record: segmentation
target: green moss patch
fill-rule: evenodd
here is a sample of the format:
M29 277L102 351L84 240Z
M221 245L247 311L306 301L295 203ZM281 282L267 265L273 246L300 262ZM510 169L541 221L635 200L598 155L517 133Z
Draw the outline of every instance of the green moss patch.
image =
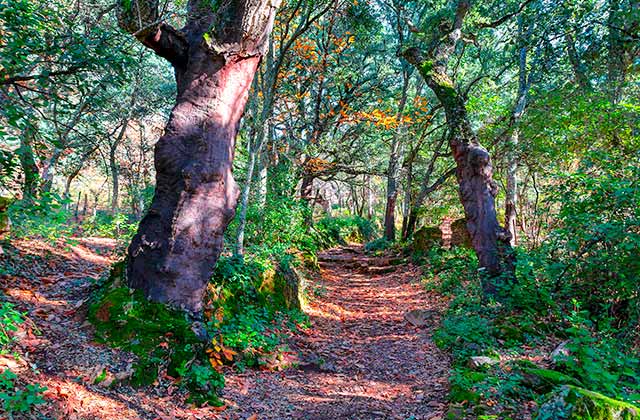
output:
M565 385L550 395L546 402L542 405L536 416L536 420L549 420L553 419L564 420L640 420L640 408L625 402L610 398L598 393L574 386L569 385Z
M174 310L166 305L147 301L141 292L121 286L123 262L115 265L109 279L96 295L88 313L89 319L96 327L96 341L134 353L138 358L133 374L129 381L132 386L143 386L152 384L161 373L180 379L182 384L192 393L191 400L200 403L206 402L218 404L217 392L224 384L223 376L210 366L206 354L207 343L198 338L192 327L192 321L182 312Z

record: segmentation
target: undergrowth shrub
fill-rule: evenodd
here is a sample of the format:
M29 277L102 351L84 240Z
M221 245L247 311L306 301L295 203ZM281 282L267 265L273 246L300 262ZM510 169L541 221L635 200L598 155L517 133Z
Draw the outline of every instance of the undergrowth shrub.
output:
M24 315L15 309L15 305L8 302L0 302L0 355L7 351L9 345L13 340L11 333L17 331L19 325L24 322Z
M455 248L451 250L431 249L424 260L425 286L452 297L446 316L434 336L435 343L453 354L453 369L450 379L451 389L450 398L454 406L466 407L465 415L458 413L453 416L499 414L499 418L519 418L523 401L543 401L547 393L563 385L578 385L611 397L638 404L640 400L640 364L633 352L633 343L626 339L630 333L627 326L607 320L606 305L594 305L603 295L586 296L585 290L576 291L575 287L557 287L558 266L567 267L558 258L558 252L553 253L545 247L531 251L518 249L517 282L501 285L499 303L482 297L476 259L472 252ZM552 369L545 365L535 365L529 361L531 350L546 343L558 343L565 340L568 354L555 359ZM470 367L470 360L474 355L504 360L479 368ZM595 314L583 308L583 301L589 301L589 308L600 308L600 312ZM577 284L590 280L579 278L576 273L572 280Z
M288 330L304 325L307 319L297 311L286 307L279 279L272 261L266 258L250 256L244 258L223 256L218 263L209 287L209 296L202 320L194 320L181 311L174 310L163 304L148 302L140 291L134 291L123 286L124 262L114 266L110 279L96 295L89 311L89 318L96 327L96 340L130 351L139 357L129 382L134 386L148 385L164 374L181 379L180 384L190 392L189 400L197 404L207 403L219 405L218 393L224 385L223 366L232 366L238 369L266 365L273 354L286 350L284 340Z
M224 257L220 259L213 276L210 288L212 297L208 328L215 339L239 353L234 365L240 368L251 367L264 364L264 358L274 352L282 345L285 331L305 323L305 316L294 308L287 308L283 279L271 260L261 259L254 256L245 258L231 257ZM288 263L291 256L283 257L284 263Z
M364 243L370 241L375 233L375 229L371 221L359 216L346 216L344 217L326 217L318 221L314 227L316 232L320 235L323 240L325 247L339 245L343 245L349 242Z
M45 403L41 393L47 390L38 384L29 384L25 386L18 385L18 376L9 369L0 372L0 404L4 412L10 415L12 419L15 413L26 413L32 411L36 405Z
M207 341L201 337L196 324L183 312L171 309L166 305L147 301L142 292L132 290L124 286L124 261L115 265L107 281L94 296L87 315L96 328L96 340L134 353L138 358L129 382L134 386L151 385L161 373L181 379L181 384L191 392L190 400L197 403L208 402L219 406L218 391L224 384L224 377L209 364L207 354Z
M112 238L117 239L123 243L128 243L135 234L138 227L138 221L131 216L123 213L113 215L103 211L98 211L93 215L84 219L81 226L84 233L88 235Z
M11 416L16 413L26 413L32 411L35 406L44 402L41 394L47 389L37 384L28 384L23 386L18 383L18 376L8 368L0 371L0 407ZM12 303L6 302L0 302L0 355L9 351L11 346L15 339L12 333L18 330L18 326L25 321L24 314L18 311Z
M55 242L61 238L65 238L71 236L75 228L68 223L71 217L71 212L65 208L65 202L59 195L52 193L43 193L41 197L27 200L16 201L9 206L8 212L11 222L11 236L19 238L30 238L37 237L51 242Z
M365 244L364 248L366 252L378 252L383 251L389 249L392 245L392 243L382 236L381 238L376 239Z

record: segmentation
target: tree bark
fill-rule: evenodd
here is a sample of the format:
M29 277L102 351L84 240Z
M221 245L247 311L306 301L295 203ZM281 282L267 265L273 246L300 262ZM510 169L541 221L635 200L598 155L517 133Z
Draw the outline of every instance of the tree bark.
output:
M129 248L127 272L129 286L143 291L150 300L167 303L191 312L201 312L206 287L223 247L223 233L234 215L239 191L232 174L235 140L253 78L260 61L273 24L278 1L241 0L221 3L215 12L207 1L189 0L187 25L180 32L163 23L158 24L157 2L132 0L129 9L120 9L120 24L144 44L173 64L177 83L177 99L164 134L155 146L156 191L148 213L142 220Z
M130 121L126 118L117 137L110 147L109 160L110 170L112 177L112 189L111 212L112 216L116 214L118 210L119 194L119 173L120 169L118 165L116 154L118 147L124 138Z
M527 104L528 91L530 86L530 81L527 72L527 49L526 42L523 42L523 46L520 48L518 57L519 73L519 78L518 91L515 104L510 123L512 130L510 137L507 144L507 181L505 211L505 225L511 237L510 244L514 247L517 243L517 202L518 178L517 174L518 168L518 161L519 125ZM519 30L521 37L524 36L522 28L522 21L519 25Z
M485 294L495 295L498 289L491 278L506 272L512 272L513 268L509 233L498 224L495 203L495 197L497 193L497 185L492 179L493 171L490 156L487 150L481 146L470 124L463 96L456 89L453 82L446 72L449 58L453 53L457 42L460 38L462 23L470 5L467 1L461 0L458 6L451 30L432 53L427 54L417 48L410 48L403 53L404 57L417 68L427 84L444 108L449 129L449 145L456 164L456 175L459 187L459 196L463 206L472 243L478 257L480 267L490 276L482 282Z
M396 119L397 126L392 141L390 150L387 174L387 186L386 203L384 223L384 230L386 240L391 242L395 241L395 213L398 191L397 184L399 161L399 149L404 126L402 122L408 93L409 77L409 73L405 70L403 73L403 84Z
M38 191L38 186L39 172L32 146L32 142L34 138L34 134L35 128L30 125L24 130L20 139L20 146L18 150L18 154L24 177L24 182L22 190L23 194L23 198L28 200L37 197Z

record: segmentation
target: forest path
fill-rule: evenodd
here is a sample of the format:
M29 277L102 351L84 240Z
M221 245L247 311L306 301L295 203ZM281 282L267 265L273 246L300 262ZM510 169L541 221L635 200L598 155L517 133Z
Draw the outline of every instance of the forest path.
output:
M435 346L430 337L446 304L442 297L426 290L420 282L420 269L412 264L392 258L367 256L360 247L343 247L320 254L321 276L309 287L315 291L307 309L312 328L294 336L291 345L301 356L299 367L277 372L248 371L243 374L229 374L224 394L235 415L228 418L247 418L257 413L257 419L285 419L334 420L343 419L366 420L370 419L429 420L442 419L447 408L446 402L449 357ZM417 328L408 321L405 315L410 312L415 322L424 324Z
M16 351L21 357L17 361L9 355L0 355L0 370L8 367L19 374L21 384L37 383L48 388L45 392L46 403L38 407L33 415L18 415L15 419L97 420L250 419L366 420L373 419L429 420L442 419L445 413L449 358L432 343L430 336L446 303L441 296L425 290L421 284L419 268L403 261L364 255L361 248L347 247L321 253L321 275L309 285L313 295L307 310L312 326L290 337L291 355L300 365L279 372L248 370L243 373L228 371L224 394L226 410L210 407L194 408L184 404L184 396L170 378L162 378L153 386L137 389L125 386L108 387L110 378L128 374L135 359L130 353L93 342L93 328L85 319L85 303L98 280L121 253L114 240L102 238L75 238L72 244L63 246L37 240L14 241L0 257L0 288L29 318L20 330ZM415 309L423 310L426 325L419 328L408 323L404 314ZM95 380L104 373L108 374L105 381Z

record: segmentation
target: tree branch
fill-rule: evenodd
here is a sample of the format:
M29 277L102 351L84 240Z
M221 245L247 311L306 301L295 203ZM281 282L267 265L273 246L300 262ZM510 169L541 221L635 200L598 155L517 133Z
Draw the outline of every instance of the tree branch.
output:
M163 21L159 16L157 0L131 0L127 6L123 1L119 2L118 11L118 18L119 26L124 30L133 35L144 45L154 51L157 55L166 59L175 67L180 66L186 62L186 58L188 46L186 38L182 33Z
M480 28L495 28L500 25L522 12L524 9L532 0L525 0L519 7L516 11L503 16L495 21L479 25Z

